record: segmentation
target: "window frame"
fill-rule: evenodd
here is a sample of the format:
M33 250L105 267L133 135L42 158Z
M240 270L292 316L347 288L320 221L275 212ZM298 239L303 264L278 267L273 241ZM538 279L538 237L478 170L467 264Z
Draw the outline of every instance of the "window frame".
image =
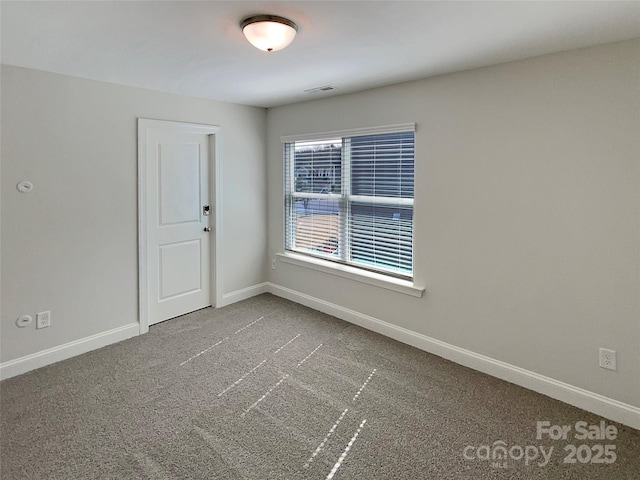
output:
M351 194L351 164L349 142L351 137L360 136L413 132L415 140L416 123L406 123L386 126L324 132L320 133L282 136L284 177L283 193L284 197L284 258L296 260L287 262L298 264L305 261L305 257L309 259L310 268L318 269L318 264L324 264L326 268L321 271L334 271L343 277L346 271L351 276L361 274L367 279L375 278L374 285L390 281L392 285L400 285L402 290L408 288L413 296L421 296L423 290L413 288L414 270L415 235L414 220L414 198L382 197ZM411 236L411 274L380 268L368 268L360 263L350 261L350 251L351 245L349 229L351 222L350 212L351 204L359 201L382 206L391 202L395 205L404 204L412 207ZM289 229L295 228L295 223L287 220L293 213L296 198L338 200L339 222L339 258L319 252L307 252L288 248L287 241L295 237ZM296 142L318 142L338 139L342 140L341 161L341 186L340 193L317 193L295 192L295 172L288 162L293 162L293 147L287 146ZM286 149L291 148L291 153Z

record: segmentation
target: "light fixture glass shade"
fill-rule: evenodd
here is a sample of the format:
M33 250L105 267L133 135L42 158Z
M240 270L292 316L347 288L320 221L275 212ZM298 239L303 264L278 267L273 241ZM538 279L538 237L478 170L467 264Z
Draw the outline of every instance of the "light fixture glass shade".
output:
M284 48L292 42L297 32L297 25L293 22L287 19L281 17L266 15L261 15L247 18L241 22L241 27L245 36L249 42L257 48L264 51L276 51Z

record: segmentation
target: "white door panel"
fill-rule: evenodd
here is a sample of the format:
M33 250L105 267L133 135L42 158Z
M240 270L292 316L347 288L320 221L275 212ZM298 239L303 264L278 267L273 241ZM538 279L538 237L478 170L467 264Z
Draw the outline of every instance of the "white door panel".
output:
M209 178L209 134L191 133L187 129L168 123L166 128L146 128L146 203L148 323L152 324L211 305L210 273L211 269L211 233L206 231L212 218L203 214L203 206L210 205Z
M163 226L181 223L194 222L199 222L200 218L201 196L201 154L199 150L200 144L160 144L158 153L159 175L159 224Z
M168 301L179 295L184 295L198 292L203 290L202 274L200 266L202 262L202 240L192 240L170 244L158 246L159 282L159 302Z

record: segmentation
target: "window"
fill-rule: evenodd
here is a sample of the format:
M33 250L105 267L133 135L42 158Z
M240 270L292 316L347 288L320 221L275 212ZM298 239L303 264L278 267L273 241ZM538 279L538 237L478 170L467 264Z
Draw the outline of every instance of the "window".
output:
M319 139L284 137L285 181L285 246L287 250L403 278L413 278L413 214L414 192L414 124L377 129L320 135Z

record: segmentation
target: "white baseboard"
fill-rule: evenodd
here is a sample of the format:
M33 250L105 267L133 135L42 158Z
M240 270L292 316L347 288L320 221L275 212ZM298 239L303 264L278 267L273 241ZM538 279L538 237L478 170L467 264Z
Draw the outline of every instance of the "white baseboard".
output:
M462 365L534 391L636 429L640 429L640 408L610 398L498 360L447 343L340 306L272 283L268 283L268 292L368 329Z
M222 301L215 306L218 308L223 307L252 297L269 291L267 281L259 284L248 287L225 294L222 295Z
M127 339L145 332L140 332L140 324L136 322L131 324L77 340L0 364L0 380L4 380L53 363L63 360ZM216 307L222 307L264 293L268 291L268 285L266 282L222 295L222 300Z
M63 360L139 335L139 323L136 322L107 331L77 340L0 364L0 380L4 380L53 363Z

